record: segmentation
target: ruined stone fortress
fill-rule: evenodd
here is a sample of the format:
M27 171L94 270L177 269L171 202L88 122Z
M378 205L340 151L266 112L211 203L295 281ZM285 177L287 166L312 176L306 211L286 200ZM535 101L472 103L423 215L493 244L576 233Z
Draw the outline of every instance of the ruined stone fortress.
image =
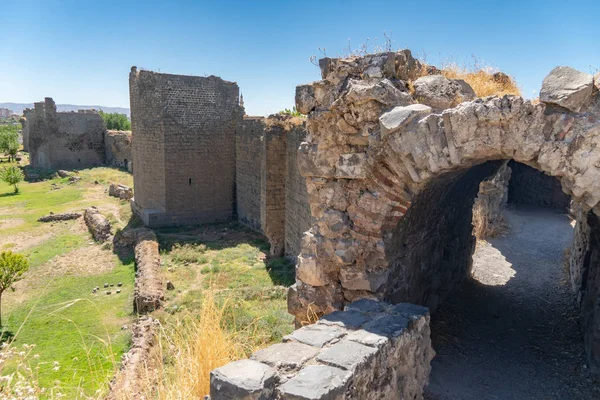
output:
M472 232L473 203L494 192L500 197L489 204L504 202L509 179L501 177L512 163L513 185L525 184L512 192L515 198L550 203L563 209L570 204L577 223L569 261L570 283L580 311L580 322L588 363L593 372L600 369L600 79L567 67L556 67L544 80L538 102L515 96L477 98L472 88L462 80L445 78L433 67L425 68L406 50L342 59L320 59L321 80L296 88L296 107L308 117L305 121L281 116L265 118L245 116L237 85L219 78L170 75L132 68L129 76L132 126L131 158L134 180L133 210L147 226L156 227L234 220L266 233L274 255L286 254L297 257L296 282L288 291L288 308L299 328L280 343L211 372L211 399L420 399L428 379L433 351L430 340L429 315L470 275L475 241ZM113 148L128 148L103 130L96 113L57 113L51 98L27 112L26 133L33 166L70 168L107 163ZM558 179L560 185L543 180L543 173Z
M44 102L34 103L34 108L25 110L22 130L24 150L30 152L30 164L33 168L46 169L80 169L103 165L112 165L131 169L131 132L108 131L100 115L95 110L80 110L76 112L57 112L55 103L52 98L46 98Z
M278 116L268 118L244 116L238 86L214 76L200 77L165 74L142 70L133 67L130 74L130 96L133 139L134 189L135 195L131 206L148 227L173 226L231 220L235 217L249 226L265 233L271 244L272 255L298 255L302 234L311 226L305 181L298 172L296 159L297 149L305 136L304 122L296 119Z

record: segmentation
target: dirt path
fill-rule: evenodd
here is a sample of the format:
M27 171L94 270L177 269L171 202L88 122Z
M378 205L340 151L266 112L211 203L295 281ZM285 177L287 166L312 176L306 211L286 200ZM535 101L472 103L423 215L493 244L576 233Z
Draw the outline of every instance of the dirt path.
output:
M584 364L583 346L577 323L577 310L563 271L564 249L571 243L572 229L568 217L549 210L521 209L508 211L506 216L512 230L506 237L478 244L474 257L473 279L468 281L459 292L445 302L432 319L432 342L437 352L425 398L430 400L533 399L539 400L552 399L600 399L600 383L590 376Z

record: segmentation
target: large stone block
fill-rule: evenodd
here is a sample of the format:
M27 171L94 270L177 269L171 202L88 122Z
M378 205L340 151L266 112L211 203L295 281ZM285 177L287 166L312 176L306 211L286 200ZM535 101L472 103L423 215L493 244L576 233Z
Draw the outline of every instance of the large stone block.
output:
M592 75L580 72L570 67L564 66L555 67L544 79L540 93L540 101L547 103L555 104L568 109L574 112L579 112L589 99L592 94L594 84L594 80Z
M249 360L239 360L231 363L212 371L210 376L211 400L229 400L233 399L246 400L266 400L271 399L276 381L276 375L275 370L268 366L257 361Z

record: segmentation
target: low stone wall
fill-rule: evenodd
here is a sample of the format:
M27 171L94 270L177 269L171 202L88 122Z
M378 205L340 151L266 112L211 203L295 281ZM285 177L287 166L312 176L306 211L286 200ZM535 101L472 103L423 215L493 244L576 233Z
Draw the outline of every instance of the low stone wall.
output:
M107 218L102 215L96 207L91 207L86 209L84 213L84 219L86 224L92 235L96 241L103 242L110 239L112 235L112 231L110 223Z
M511 170L506 161L499 169L497 173L490 179L482 181L479 186L479 191L475 200L473 208L473 218L474 234L480 238L488 236L493 236L499 232L504 221L502 212L507 203L509 182L511 178Z
M430 362L434 355L430 340L429 313L427 308L406 303L393 306L386 303L364 299L348 305L345 310L329 314L313 325L302 327L284 338L284 342L255 352L250 359L233 362L211 372L211 400L248 399L402 399L422 399L423 388L427 383L430 370Z
M123 355L120 368L110 384L110 390L105 399L112 400L133 399L141 395L146 389L141 382L151 382L153 377L149 372L152 370L153 360L151 356L152 349L156 343L158 331L160 324L156 319L148 316L141 316L134 324L132 328L132 344L130 350Z
M160 271L160 263L159 246L156 236L152 230L145 228L140 228L135 231L135 250L136 272L134 296L134 312L140 314L144 314L160 308L161 303L164 299L164 291Z

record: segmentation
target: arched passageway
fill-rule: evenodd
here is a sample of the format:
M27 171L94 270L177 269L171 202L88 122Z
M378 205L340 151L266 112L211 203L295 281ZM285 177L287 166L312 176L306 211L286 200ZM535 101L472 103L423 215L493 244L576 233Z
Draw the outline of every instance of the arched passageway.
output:
M299 167L307 182L314 227L305 234L297 268L296 283L288 295L289 310L300 322L311 315L326 314L360 298L374 298L396 302L410 302L436 309L470 276L475 241L471 229L472 205L481 180L493 175L505 160L514 160L558 179L564 192L581 208L569 279L579 310L587 358L592 369L600 370L600 270L597 253L597 217L600 188L600 97L591 76L557 70L547 79L556 93L542 93L544 102L534 103L515 96L490 97L463 103L439 113L415 100L407 89L406 81L413 80L422 69L407 50L348 59L321 59L322 80L296 88L297 109L308 114L308 138L299 149ZM586 82L568 82L574 75Z
M499 219L488 226L490 236L477 241L473 257L473 263L469 276L439 307L431 318L432 344L438 355L434 359L425 398L431 400L496 398L501 399L591 399L600 395L600 382L596 381L586 366L583 341L580 333L578 308L569 281L569 257L574 237L574 221L569 213L569 197L555 191L561 186L557 180L515 162L510 162L508 170L499 172L504 177L494 177L500 190L494 192L484 191L487 186L482 185L478 197L498 196L500 201L489 201L480 207L500 205L499 209L486 213ZM482 222L475 217L474 226Z

